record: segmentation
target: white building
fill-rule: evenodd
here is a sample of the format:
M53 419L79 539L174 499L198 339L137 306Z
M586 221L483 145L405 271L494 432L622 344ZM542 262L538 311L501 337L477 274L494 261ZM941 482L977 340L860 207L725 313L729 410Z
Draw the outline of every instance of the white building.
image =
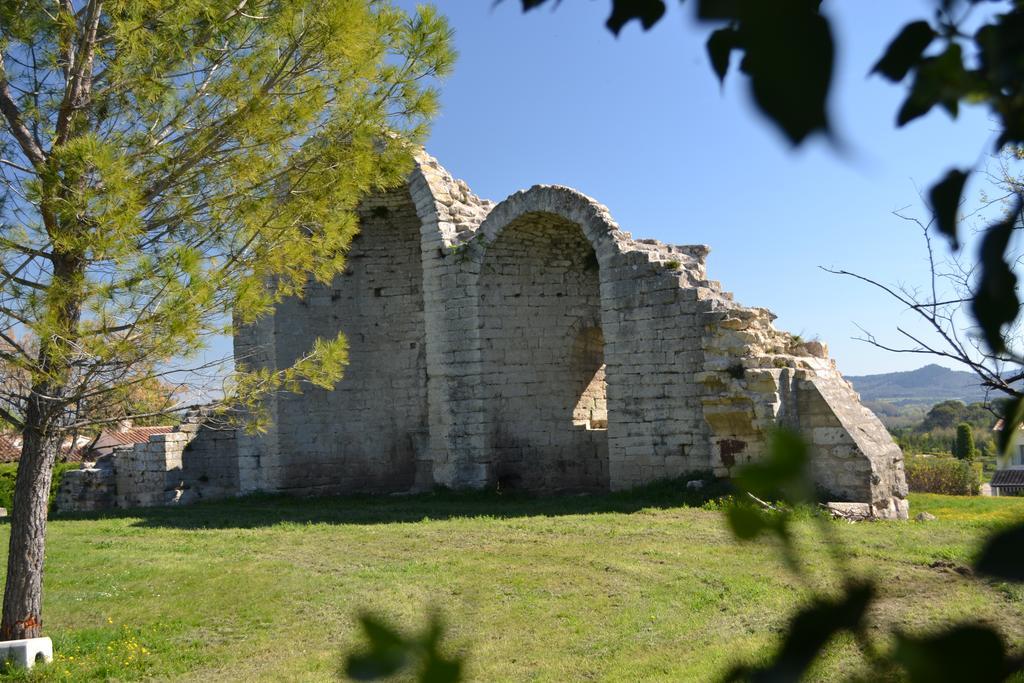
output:
M1024 493L1024 429L1018 427L1006 452L997 455L997 469L993 476L991 483L993 495L1018 495ZM999 420L994 427L994 431L999 432L1003 429L1003 420Z

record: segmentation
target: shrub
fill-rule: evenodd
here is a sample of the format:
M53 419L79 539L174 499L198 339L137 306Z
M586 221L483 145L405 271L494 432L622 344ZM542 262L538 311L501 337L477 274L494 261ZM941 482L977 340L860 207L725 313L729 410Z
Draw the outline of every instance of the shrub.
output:
M910 491L921 493L933 493L953 495L977 495L980 487L980 465L970 461L947 457L907 456L905 464L906 477Z
M960 423L957 427L956 437L953 455L962 460L973 460L977 454L977 451L973 437L971 425L967 423Z
M13 509L13 503L14 491L18 462L0 464L0 507L6 508L10 514ZM54 467L50 491L50 502L52 506L55 494L59 486L63 474L69 470L80 468L80 463L57 463Z

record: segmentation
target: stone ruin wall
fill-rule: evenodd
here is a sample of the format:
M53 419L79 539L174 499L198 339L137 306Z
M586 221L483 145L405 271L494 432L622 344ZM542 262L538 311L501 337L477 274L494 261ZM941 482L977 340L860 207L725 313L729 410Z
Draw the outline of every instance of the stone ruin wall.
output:
M189 417L173 432L150 436L147 442L119 447L92 463L85 463L81 469L66 472L55 497L54 508L63 512L143 507L189 503L234 497L239 489L237 461L234 455L237 451L235 429L215 428L194 415Z
M491 477L498 486L536 490L605 490L609 486L607 428L594 428L580 417L604 398L605 384L596 377L604 365L601 325L601 306L596 255L577 225L545 215L525 215L507 228L486 250L478 279L480 366L479 379L485 404L486 446L491 458Z
M234 470L235 493L274 491L309 494L424 490L433 486L519 488L541 492L619 490L689 473L711 471L722 477L763 454L767 431L779 423L799 430L810 441L816 482L833 499L870 503L876 516L906 517L902 453L834 367L823 344L805 343L773 328L769 310L741 306L706 275L707 246L671 246L623 233L603 206L569 188L539 185L496 204L479 198L424 153L406 187L367 200L360 211L361 235L354 241L346 272L329 286L312 285L304 298L285 301L275 315L237 331L236 358L251 367L283 367L309 348L316 336L332 337L342 330L349 340L351 363L335 391L314 390L269 398L266 407L274 423L265 435L237 434L235 451L222 455Z
M416 482L418 461L425 451L428 432L426 353L419 240L419 222L406 189L366 200L360 212L361 231L347 256L348 268L329 285L311 283L304 298L292 298L280 305L267 330L274 367L287 367L308 351L314 338L334 338L342 331L347 338L349 361L342 391L329 391L310 386L300 394L283 393L275 400L275 450L262 453L256 489L309 494L328 494L353 491L380 492L410 489Z
M906 517L907 507L902 453L878 418L860 403L859 397L827 355L827 347L819 342L805 342L775 329L771 324L775 317L768 309L733 306L712 310L706 315L705 364L697 379L705 386L704 413L712 432L713 450L711 465L716 474L727 477L736 466L764 455L767 431L779 424L800 432L810 446L812 474L822 495L830 500L871 502L874 514L885 517Z

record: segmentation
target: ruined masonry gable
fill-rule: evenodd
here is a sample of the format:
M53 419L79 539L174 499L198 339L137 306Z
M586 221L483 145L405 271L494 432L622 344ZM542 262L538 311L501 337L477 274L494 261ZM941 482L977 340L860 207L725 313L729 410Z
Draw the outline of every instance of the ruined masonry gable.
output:
M774 328L769 310L741 306L706 275L707 246L674 246L635 238L618 228L605 207L571 188L538 185L495 204L479 198L424 153L406 186L365 200L360 211L361 235L353 244L346 271L331 286L311 285L305 296L282 303L274 316L236 331L236 362L251 367L284 367L309 348L316 336L347 334L352 362L336 389L270 398L265 407L275 422L264 436L234 435L230 460L236 490L217 489L216 496L260 491L301 493L402 492L433 487L522 489L543 492L619 490L702 470L726 477L742 464L763 455L767 433L777 424L799 430L811 445L816 483L829 499L869 503L876 517L907 517L902 452L838 372L822 343L806 343Z

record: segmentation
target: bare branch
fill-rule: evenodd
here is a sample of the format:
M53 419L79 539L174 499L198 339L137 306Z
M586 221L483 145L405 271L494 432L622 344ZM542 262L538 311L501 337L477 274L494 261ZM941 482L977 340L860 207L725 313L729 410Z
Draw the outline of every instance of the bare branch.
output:
M24 123L20 109L10 93L10 88L2 58L0 58L0 113L2 113L13 136L18 143L22 152L35 168L39 169L45 164L46 158L42 148Z
M65 96L59 110L54 145L64 144L70 136L70 122L75 112L86 106L90 94L93 58L95 49L96 35L102 10L102 0L90 0L86 8L85 25L82 31L79 43L75 51L70 70L71 75L66 86Z
M16 430L21 431L24 427L24 422L19 418L4 408L0 406L0 418L15 427Z
M2 164L16 169L17 170L27 173L34 173L33 169L29 168L17 163L7 159L0 158L0 164Z

